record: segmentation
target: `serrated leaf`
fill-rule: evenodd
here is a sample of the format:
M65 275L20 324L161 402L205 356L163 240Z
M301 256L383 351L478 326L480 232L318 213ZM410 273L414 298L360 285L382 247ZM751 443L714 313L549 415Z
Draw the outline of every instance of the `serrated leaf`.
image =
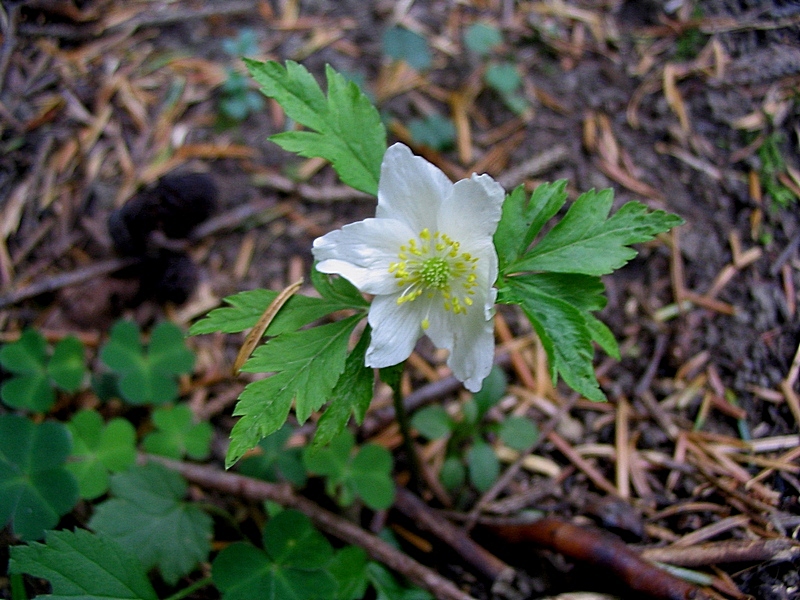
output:
M598 192L592 190L579 196L562 219L526 254L505 270L509 273L523 271L543 271L567 273L578 273L597 276L610 273L621 267L638 253L629 245L651 240L658 234L684 223L680 217L660 210L652 211L646 206L638 202L628 202L613 215L607 219L613 200L613 191L609 189Z
M69 432L61 423L47 422L37 425L25 418L14 415L0 415L0 527L11 521L11 531L22 539L40 539L46 530L55 526L61 517L70 511L78 500L78 485L73 476L63 467L72 445Z
M133 404L162 404L174 400L179 393L175 375L190 372L194 364L194 354L186 347L182 331L175 325L168 322L162 322L153 330L147 351L143 350L138 325L129 321L119 321L112 327L109 339L100 351L100 357L103 363L119 375L118 390L125 400Z
M50 377L60 389L70 392L75 392L81 387L86 371L84 356L84 346L75 336L67 336L57 343L47 366L47 371Z
M81 497L87 499L94 499L105 493L108 489L110 479L109 472L119 472L133 465L136 457L136 433L131 423L123 418L114 418L105 426L100 414L92 410L83 410L74 415L68 426L72 434L74 445L71 456L72 460L65 466L77 479Z
M602 289L602 283L594 278L578 275L532 274L507 279L512 292L536 331L548 356L552 377L555 383L559 374L570 387L592 400L601 401L605 399L595 376L592 364L594 353L592 344L593 332L587 321L588 310L593 310L604 297L592 293L592 287ZM583 289L583 295L579 298L573 295Z
M303 460L307 470L312 473L330 478L338 483L344 480L351 457L352 450L355 445L355 437L350 431L345 429L335 436L328 446L317 449L309 447L304 448Z
M111 485L112 498L98 505L88 525L94 530L109 536L132 551L146 569L158 566L165 581L172 585L181 577L192 571L199 562L206 560L209 552L212 532L212 520L198 505L182 501L188 487L180 475L160 465L151 463L112 476Z
M289 117L312 131L292 131L274 135L270 139L285 149L305 157L320 157L330 161L343 183L370 194L377 194L380 166L386 147L385 128L376 109L355 83L348 81L330 66L326 67L327 99L311 74L301 64L287 60L284 66L274 61L262 62L244 59L252 76L261 86L262 93L277 100Z
M283 334L270 340L255 351L241 370L249 372L276 373L267 378L250 384L242 392L233 414L242 417L233 428L226 463L229 467L261 439L280 428L286 420L293 401L298 420L301 424L327 401L345 366L349 337L355 327L362 318L360 314L340 321L305 330Z
M540 231L544 224L552 218L566 202L566 180L560 180L552 183L539 184L529 199L523 185L518 187L505 199L502 208L502 215L494 237L494 242L498 254L500 273L507 272L506 267L512 264L526 251Z
M223 300L231 306L214 309L205 317L193 325L189 331L190 336L217 332L228 333L238 333L253 327L266 309L277 296L279 292L263 289L256 289L235 294ZM369 304L359 295L357 299L345 293L336 293L336 299L315 298L299 295L292 296L274 318L265 332L265 336L277 336L297 329L335 311L350 309L362 310ZM337 283L337 292L345 285ZM314 273L312 271L312 281L316 281Z
M480 492L484 492L490 489L499 476L500 470L500 466L499 461L492 447L485 443L481 442L476 442L468 451L465 458L467 463L469 478L473 486Z
M333 306L339 307L330 311L348 309L360 310L358 309L369 310L370 303L364 298L356 287L346 279L340 276L321 273L316 268L316 263L311 271L311 279L314 287L319 294Z
M235 543L222 550L212 564L212 579L226 600L319 600L335 598L336 580L324 568L331 560L333 553L331 545L313 526L307 516L293 510L285 510L271 518L264 530L263 537L265 550L260 550L249 544Z
M362 423L373 396L375 378L373 369L365 366L365 355L370 339L370 329L367 325L356 346L347 357L344 370L330 394L330 401L318 423L311 447L317 449L327 444L346 427L352 414L358 424Z
M393 26L386 30L383 37L383 50L386 55L395 60L403 60L416 70L421 71L428 69L431 65L432 57L427 42L424 37L410 30L400 26Z
M282 478L287 480L298 487L303 487L307 479L305 467L302 458L302 447L287 448L286 444L293 433L293 429L288 423L283 425L280 429L261 440L257 447L258 452L250 453L239 462L239 470L243 475L274 482Z
M208 457L210 450L210 444L213 434L213 429L210 423L206 422L195 423L192 411L186 404L157 408L153 413L152 420L157 429L144 437L143 444L146 451L178 460L186 455L195 460L202 460Z
M53 593L44 597L52 600L157 600L158 596L149 581L145 572L134 555L112 539L80 529L73 531L47 531L46 544L34 543L27 546L12 546L9 573L24 573L49 580Z
M430 440L440 439L450 434L455 425L452 419L445 409L439 405L432 405L423 408L415 412L411 420L412 427L418 431L421 435Z

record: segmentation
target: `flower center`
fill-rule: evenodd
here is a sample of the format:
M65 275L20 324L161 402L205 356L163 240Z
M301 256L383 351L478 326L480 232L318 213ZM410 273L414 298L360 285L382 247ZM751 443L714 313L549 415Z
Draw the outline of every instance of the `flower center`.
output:
M397 299L398 304L412 302L424 294L429 298L440 297L444 310L459 314L466 314L467 308L473 304L472 295L477 284L476 265L479 259L465 252L461 252L459 243L446 234L438 232L431 233L426 227L419 234L418 239L411 238L408 243L401 246L398 253L398 261L389 264L389 272L393 274L403 292ZM421 323L424 330L430 325L426 316Z

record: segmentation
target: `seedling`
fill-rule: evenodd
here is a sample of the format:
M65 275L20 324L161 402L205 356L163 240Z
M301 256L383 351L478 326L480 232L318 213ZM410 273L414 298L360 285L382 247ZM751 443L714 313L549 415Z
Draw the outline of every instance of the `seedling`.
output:
M400 60L404 61L415 70L420 71L426 70L431 67L432 57L428 44L424 37L410 30L400 26L393 26L385 31L383 38L383 50L385 55L395 60Z
M213 429L210 423L206 422L195 423L191 409L185 404L161 407L153 411L152 418L156 430L146 435L143 441L144 449L148 452L176 459L181 459L186 455L195 460L204 460L209 455Z
M455 142L455 128L451 120L436 114L420 119L415 119L409 122L409 129L413 139L418 144L425 145L435 150L443 151L452 148Z
M326 477L326 492L342 506L350 506L358 496L368 506L376 510L388 508L392 504L394 497L394 485L391 475L393 463L391 453L381 446L374 444L366 444L355 451L355 439L352 433L345 430L332 440L329 446L320 449L306 448L304 455L304 462L308 472Z
M132 424L123 418L114 418L105 425L100 414L92 410L83 410L74 415L68 426L71 433L74 445L67 468L77 479L81 497L85 499L95 499L108 491L111 473L121 472L133 465L136 457L136 433Z
M86 370L83 345L77 338L70 336L64 338L55 346L51 355L46 341L40 333L32 329L27 329L21 335L18 341L4 345L0 351L0 364L15 376L3 383L0 393L3 402L10 407L37 412L46 412L54 405L56 398L55 388L71 393L78 390L84 381Z
M484 76L484 80L487 85L498 93L503 101L509 109L518 114L522 114L527 110L529 106L528 102L520 92L522 85L522 79L516 65L510 62L492 62L487 67Z
M78 485L74 477L65 467L65 462L70 453L72 443L67 428L60 423L46 422L38 425L27 419L16 415L0 415L0 525L4 526L10 522L12 532L22 539L34 540L42 538L45 530L54 527L62 516L68 513L78 501Z
M456 489L463 484L468 475L469 482L479 491L487 491L499 475L500 465L493 448L486 441L487 434L496 434L505 445L521 451L531 445L539 434L530 420L514 416L508 417L498 424L484 423L485 414L505 395L507 383L503 371L496 366L484 382L483 388L463 404L457 418L450 416L441 405L433 405L420 410L412 417L412 424L419 433L429 439L448 438L446 458L439 476L447 489Z
M249 115L264 109L264 98L251 88L249 78L229 66L226 70L227 77L221 87L221 97L219 101L219 110L222 118L221 125L235 124L244 121ZM242 29L235 38L228 38L222 41L223 50L230 56L238 59L242 57L257 55L259 51L256 34L252 29Z
M463 41L469 50L481 57L487 57L503 43L503 39L502 34L499 29L487 23L479 22L469 26L464 33Z
M133 552L144 568L158 567L165 581L172 585L181 577L192 571L199 562L206 560L211 549L212 519L197 505L183 500L188 487L180 475L157 464L150 463L144 466L136 466L126 471L112 476L110 488L112 497L98 505L88 526L98 533L110 537Z
M119 321L112 328L108 342L100 349L101 361L118 376L118 389L123 399L132 404L164 404L175 400L178 394L177 375L191 372L194 365L194 354L186 347L182 331L172 323L162 322L153 329L146 351L143 346L139 329L135 323L128 321Z

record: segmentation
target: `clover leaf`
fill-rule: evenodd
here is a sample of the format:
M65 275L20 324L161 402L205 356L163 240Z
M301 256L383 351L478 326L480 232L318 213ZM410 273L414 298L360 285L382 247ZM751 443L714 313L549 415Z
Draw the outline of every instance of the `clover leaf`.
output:
M160 465L151 463L143 466L136 466L124 472L113 475L111 479L111 490L112 498L98 505L88 525L95 531L109 536L131 550L146 569L158 566L165 581L171 585L209 556L213 520L196 505L182 500L187 490L187 485L180 475Z
M191 372L194 365L194 354L186 347L182 331L175 324L163 322L156 326L152 333L147 351L143 347L138 326L131 321L119 321L112 328L109 340L100 350L101 361L119 376L118 388L123 398L131 404L163 404L174 400L178 396L177 375Z
M4 403L13 408L19 408L37 412L45 412L52 407L56 399L54 387L70 392L76 391L83 381L86 370L84 359L84 346L78 339L72 336L65 337L55 346L52 356L48 355L47 341L40 333L32 329L26 329L17 341L3 346L0 350L0 365L15 375L3 384L0 390L0 397Z
M73 438L74 445L71 457L72 461L67 464L67 468L77 479L81 497L87 499L97 498L108 490L110 478L109 472L120 472L134 464L136 456L136 433L132 424L123 418L114 418L105 426L100 414L92 410L84 410L75 414L68 426Z
M334 438L328 447L320 448L307 447L303 458L308 471L326 477L326 490L343 506L351 505L356 495L360 497L367 506L376 510L388 508L392 504L394 497L394 485L391 477L392 457L388 450L375 444L366 444L354 453L355 439L351 431L345 430Z
M244 475L274 482L284 478L300 488L305 485L307 478L306 472L302 460L302 449L298 447L287 449L286 445L294 430L289 424L285 424L282 428L263 439L259 442L255 452L248 455L239 462L239 471Z
M0 526L11 521L11 530L22 539L41 539L45 530L55 526L61 517L70 511L78 500L78 485L73 475L64 468L64 463L71 450L70 432L60 423L46 422L38 425L27 419L16 415L0 415Z
M176 459L180 459L187 455L194 460L202 460L208 457L213 431L211 424L207 422L194 423L194 418L191 410L187 404L162 407L154 410L152 418L157 430L146 435L143 441L144 448L148 452Z
M234 543L221 551L212 564L212 579L223 595L224 600L315 600L332 599L336 597L337 581L326 568L334 555L332 546L314 527L309 518L298 511L285 510L270 519L263 531L263 550L244 542Z
M113 539L80 529L73 531L46 531L46 544L34 543L10 548L9 573L25 573L46 579L51 583L53 594L47 598L66 600L157 600L158 596L149 581L146 573L133 554Z

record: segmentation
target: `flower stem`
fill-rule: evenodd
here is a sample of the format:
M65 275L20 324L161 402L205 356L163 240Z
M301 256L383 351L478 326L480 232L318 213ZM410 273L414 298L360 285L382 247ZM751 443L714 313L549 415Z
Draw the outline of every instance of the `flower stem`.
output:
M393 367L380 369L380 378L391 387L395 412L395 417L398 423L403 441L403 445L407 455L411 479L408 486L415 491L420 491L422 487L420 461L413 442L408 414L405 409L403 396L401 390L401 379L404 363Z
M184 598L192 593L196 590L206 586L212 584L212 577L207 577L197 581L187 587L180 590L166 599L164 600L180 600Z

